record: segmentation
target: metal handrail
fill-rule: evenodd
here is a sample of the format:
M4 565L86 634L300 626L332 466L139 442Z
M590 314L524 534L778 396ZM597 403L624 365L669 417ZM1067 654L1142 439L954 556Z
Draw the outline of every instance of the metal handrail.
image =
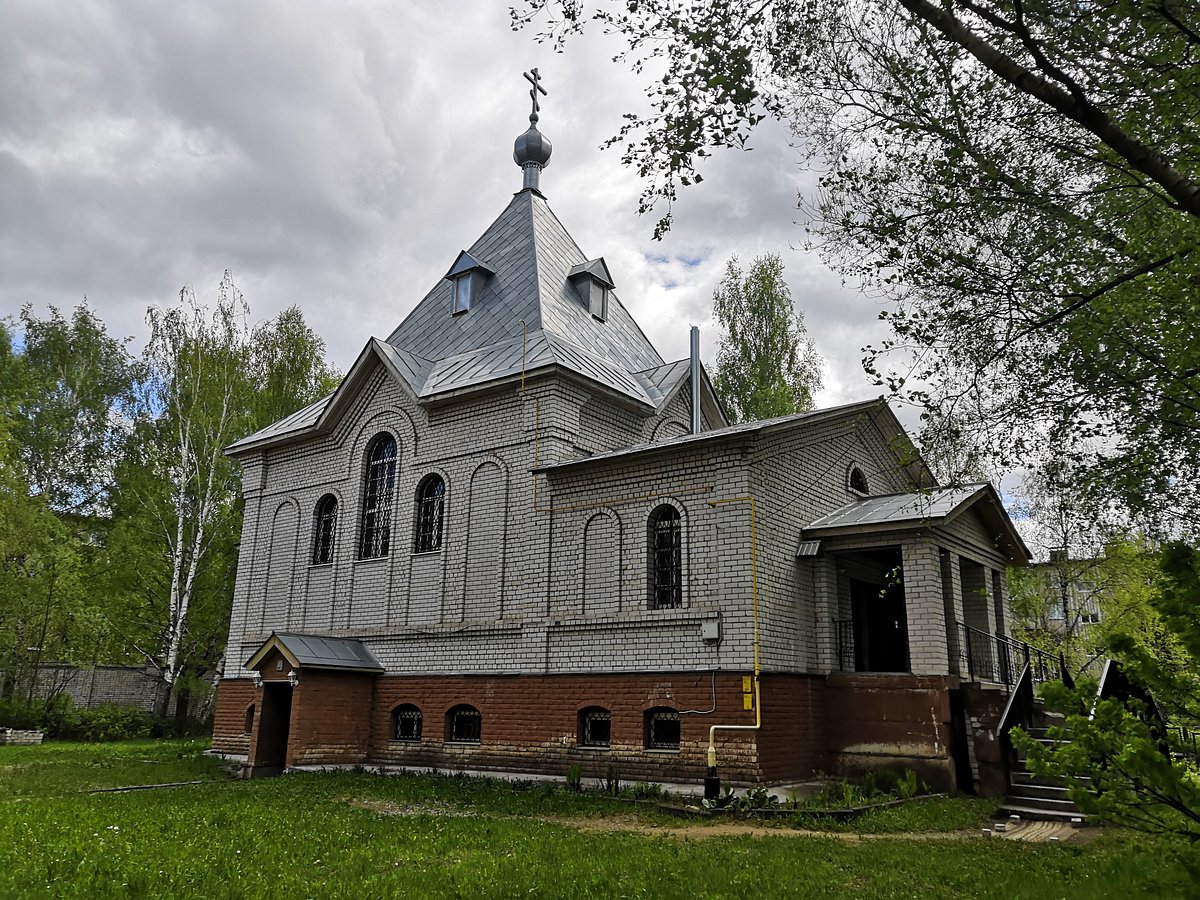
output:
M963 669L969 678L1003 684L1011 688L1017 684L1022 666L1028 666L1033 684L1069 678L1063 658L1054 656L1028 644L1003 635L992 634L964 623L958 622L962 644L961 658L965 665Z
M1165 756L1169 758L1189 758L1200 761L1200 733L1184 724L1171 724L1145 685L1137 681L1113 658L1105 661L1088 717L1094 718L1097 704L1104 698L1115 698L1124 703L1130 700L1141 701L1144 711L1141 716ZM1178 736L1172 745L1172 735Z
M1032 668L1027 662L1023 667L1009 696L997 727L997 732L1005 765L1006 782L1011 786L1013 773L1016 769L1018 762L1017 752L1011 740L1011 729L1019 726L1027 730L1032 723L1035 701Z

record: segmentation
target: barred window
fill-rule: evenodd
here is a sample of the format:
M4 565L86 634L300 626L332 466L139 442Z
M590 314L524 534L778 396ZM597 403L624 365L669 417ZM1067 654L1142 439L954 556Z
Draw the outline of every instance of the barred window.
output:
M649 520L651 595L650 602L651 608L673 608L682 606L682 564L681 541L682 534L680 513L673 506L663 505L653 511Z
M397 707L393 712L393 739L397 741L404 741L417 742L421 740L423 715L419 708L410 704L404 704Z
M645 712L645 745L646 749L671 750L678 750L680 746L680 717L677 710L666 707L658 707Z
M338 503L337 498L332 494L326 494L318 501L314 513L314 530L312 556L312 564L317 565L332 563Z
M414 552L421 553L440 549L442 541L442 533L445 487L443 479L434 473L425 477L418 486L416 498L416 521L414 531Z
M446 738L447 742L477 744L481 742L482 720L480 711L472 706L464 704L453 707L447 714Z
M586 747L608 748L610 744L611 730L611 715L610 711L601 707L590 707L580 711L578 725L578 745Z
M391 435L381 434L374 439L368 451L365 478L359 557L363 559L385 556L389 552L392 498L394 489L397 454L396 442Z

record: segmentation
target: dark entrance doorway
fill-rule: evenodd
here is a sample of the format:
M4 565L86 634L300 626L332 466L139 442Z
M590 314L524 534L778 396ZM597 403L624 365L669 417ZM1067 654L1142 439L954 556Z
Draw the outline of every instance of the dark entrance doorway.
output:
M288 682L266 682L263 686L262 708L250 761L251 777L263 777L282 773L285 766L289 734L293 688Z
M856 672L906 672L910 669L904 590L899 583L876 584L850 579Z

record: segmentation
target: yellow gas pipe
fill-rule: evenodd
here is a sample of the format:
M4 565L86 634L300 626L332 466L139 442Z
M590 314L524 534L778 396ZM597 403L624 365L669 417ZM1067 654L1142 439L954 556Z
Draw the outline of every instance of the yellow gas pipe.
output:
M707 501L710 506L748 501L750 509L750 551L753 623L753 637L754 659L753 682L755 718L755 725L727 725L715 724L710 727L707 759L709 770L709 776L706 780L706 798L710 793L710 781L713 794L719 794L719 777L716 772L717 764L715 735L718 730L727 731L756 731L761 729L762 719L760 695L760 650L758 612L757 571L756 509L754 497L750 495L733 498Z
M707 756L710 775L716 777L716 758L715 735L716 730L737 731L743 730L756 731L761 729L759 624L758 619L756 510L754 497L749 495L739 497L707 501L710 507L728 503L749 502L750 508L751 575L753 628L754 668L753 679L755 722L754 726L740 725L710 725L708 752ZM536 475L533 475L533 509L538 512L555 512L591 508L608 503L646 499L662 496L657 494L618 498L609 498L603 501L570 506L539 508L537 500ZM527 322L519 320L522 330L521 378L519 396L525 398L527 331ZM540 403L535 395L534 400L534 427L533 446L534 468L539 464L539 425ZM673 495L711 492L712 484L673 491Z

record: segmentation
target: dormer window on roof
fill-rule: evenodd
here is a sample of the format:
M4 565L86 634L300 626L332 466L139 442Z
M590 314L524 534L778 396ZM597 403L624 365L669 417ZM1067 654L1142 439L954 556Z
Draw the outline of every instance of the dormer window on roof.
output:
M600 321L605 321L607 314L608 294L614 287L611 276L602 257L573 266L567 276L575 287L592 316Z
M478 299L484 284L494 273L490 267L471 256L467 251L462 251L445 277L452 282L451 314L455 315L468 311Z

